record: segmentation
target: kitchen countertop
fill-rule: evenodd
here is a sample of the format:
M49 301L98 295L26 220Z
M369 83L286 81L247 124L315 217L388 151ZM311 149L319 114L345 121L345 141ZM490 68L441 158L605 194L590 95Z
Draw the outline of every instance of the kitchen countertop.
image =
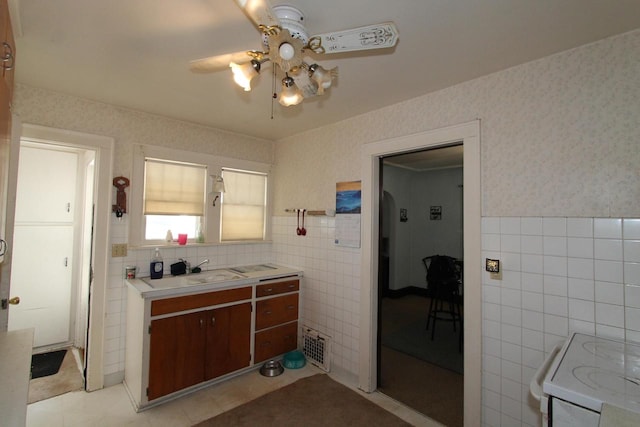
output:
M32 353L34 332L33 328L14 331L0 331L0 379L0 412L3 425L12 426L24 426L26 422L26 417Z
M177 276L165 275L162 279L150 280L148 277L144 278L128 279L125 281L129 287L134 289L139 292L142 298L148 298L165 297L197 293L214 290L218 290L252 284L263 281L289 277L300 277L304 274L300 269L269 263L264 263L255 265L224 267L208 270L204 270L200 273ZM208 277L206 274L222 270L231 271L237 278L217 281L209 283L197 283L198 278ZM155 287L146 282L146 280L153 284L157 280L159 284L164 279L174 279L176 278L184 278L184 281L176 280L172 280L168 286ZM193 284L184 284L185 281L195 282ZM265 267L264 269L255 268L260 266ZM173 285L171 282L177 282Z

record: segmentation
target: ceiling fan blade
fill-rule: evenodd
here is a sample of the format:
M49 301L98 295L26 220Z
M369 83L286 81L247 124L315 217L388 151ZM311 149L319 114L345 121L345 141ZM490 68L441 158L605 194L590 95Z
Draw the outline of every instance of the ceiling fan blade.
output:
M246 62L252 58L247 53L246 51L231 53L190 61L189 63L189 67L192 72L199 73L208 73L226 69L228 68L231 62Z
M335 53L393 47L397 42L399 34L394 22L385 22L346 30L330 32L312 36L309 40L309 45L312 50L317 53Z
M238 5L254 23L258 27L261 25L268 26L276 26L280 25L280 21L274 13L271 5L268 0L234 0Z

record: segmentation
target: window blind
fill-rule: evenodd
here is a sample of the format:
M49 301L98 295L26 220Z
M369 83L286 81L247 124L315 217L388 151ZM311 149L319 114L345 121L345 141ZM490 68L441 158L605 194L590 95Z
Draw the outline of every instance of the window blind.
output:
M221 240L225 241L238 240L264 240L267 192L267 178L265 174L225 169L222 173L225 184L225 193L223 194Z
M203 216L205 207L206 167L201 165L165 161L147 158L145 162L144 205L144 215L180 215Z

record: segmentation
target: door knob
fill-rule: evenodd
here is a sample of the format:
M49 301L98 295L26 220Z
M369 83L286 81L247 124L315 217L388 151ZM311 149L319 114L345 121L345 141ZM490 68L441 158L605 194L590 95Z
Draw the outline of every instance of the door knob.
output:
M20 297L16 297L10 298L8 302L13 305L18 305L20 302Z

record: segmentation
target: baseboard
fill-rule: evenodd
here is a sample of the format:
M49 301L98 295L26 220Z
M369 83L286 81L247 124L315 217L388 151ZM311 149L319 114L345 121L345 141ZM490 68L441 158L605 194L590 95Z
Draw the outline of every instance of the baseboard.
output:
M394 298L398 298L409 295L428 296L428 292L426 288L423 288L415 286L410 286L395 290L390 289L386 290L383 296L384 297Z
M104 378L104 388L109 387L123 382L124 380L124 371L121 371L105 375Z

